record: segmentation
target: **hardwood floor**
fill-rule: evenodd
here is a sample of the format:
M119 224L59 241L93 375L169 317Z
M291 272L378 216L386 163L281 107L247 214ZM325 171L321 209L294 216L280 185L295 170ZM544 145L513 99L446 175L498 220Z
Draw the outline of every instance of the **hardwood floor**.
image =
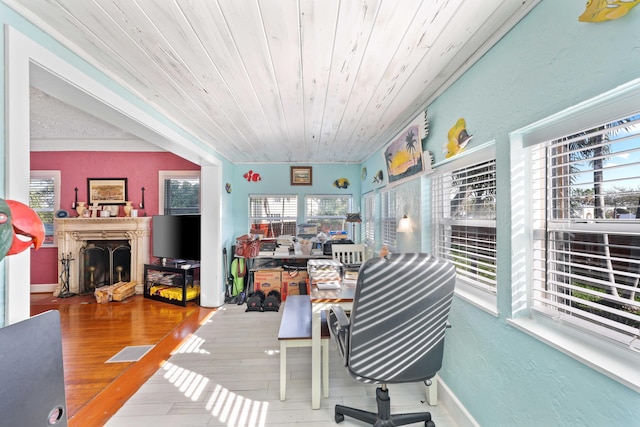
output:
M199 307L195 302L185 307L147 299L138 294L121 302L97 304L93 295L76 296L68 298L55 298L50 294L31 294L31 316L51 309L60 311L61 323L67 413L70 427L83 427L102 426L169 357L172 351L202 323L214 310ZM142 359L136 362L104 363L125 347L137 345L155 345Z

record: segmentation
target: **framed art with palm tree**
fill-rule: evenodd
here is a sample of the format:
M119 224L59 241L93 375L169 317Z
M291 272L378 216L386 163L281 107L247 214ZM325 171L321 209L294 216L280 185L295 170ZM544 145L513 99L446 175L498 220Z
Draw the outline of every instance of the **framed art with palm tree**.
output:
M422 147L422 143L424 124L424 119L421 114L397 136L386 148L383 152L385 163L387 168L388 180L390 184L402 180L407 179L424 171L424 159Z

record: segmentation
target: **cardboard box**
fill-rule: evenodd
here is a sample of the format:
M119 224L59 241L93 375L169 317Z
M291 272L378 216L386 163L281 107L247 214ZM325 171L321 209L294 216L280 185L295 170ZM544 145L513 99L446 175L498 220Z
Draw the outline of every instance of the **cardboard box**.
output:
M307 284L308 275L307 271L303 270L284 270L281 275L282 279L282 289L281 293L283 302L286 300L287 295L301 295L300 288L302 284L303 286L304 294L308 294L307 287L306 282Z
M253 288L254 292L260 290L264 292L265 296L272 290L278 290L282 296L282 291L281 289L282 285L281 278L282 268L278 268L276 269L272 269L258 270L254 272L253 281Z

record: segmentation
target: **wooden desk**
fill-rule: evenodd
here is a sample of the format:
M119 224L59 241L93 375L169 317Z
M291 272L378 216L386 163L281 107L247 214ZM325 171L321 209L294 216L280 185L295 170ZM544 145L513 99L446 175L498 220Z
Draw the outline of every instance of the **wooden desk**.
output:
M310 298L312 307L312 409L320 409L321 380L322 375L321 352L321 312L327 310L333 306L340 306L347 310L351 310L356 289L355 285L343 285L341 289L331 290L319 290L315 285L311 284ZM325 397L328 397L328 387L325 387Z

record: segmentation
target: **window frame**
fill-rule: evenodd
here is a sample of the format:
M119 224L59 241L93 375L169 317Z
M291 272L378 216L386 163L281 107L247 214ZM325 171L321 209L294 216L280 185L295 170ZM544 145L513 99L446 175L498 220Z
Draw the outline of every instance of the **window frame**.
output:
M201 208L201 175L200 170L160 170L158 173L159 179L159 183L158 187L159 191L158 206L159 215L166 215L165 210L165 181L172 179L190 179L197 178L200 184L198 197L199 207L199 211Z
M640 392L640 366L637 362L640 351L640 343L637 339L627 347L608 338L578 327L549 311L534 309L532 303L533 269L534 232L531 201L522 195L531 195L533 190L530 178L534 172L530 164L530 147L569 135L576 134L586 129L592 129L602 123L609 123L638 113L640 102L640 78L510 133L511 148L510 155L510 181L519 185L511 191L511 289L512 295L511 315L506 321L511 325L637 392Z
M440 216L438 210L447 199L448 195L443 193L443 188L439 186L439 180L445 175L449 175L452 171L475 166L491 161L496 162L496 142L492 140L467 150L455 156L440 162L434 165L434 173L430 175L432 200L432 250L435 255L441 252L439 245L440 241L440 223L449 224L465 225L464 221L450 219L444 220ZM455 291L456 295L464 300L494 316L498 316L497 299L497 283L494 288L476 286L469 280L458 274ZM495 219L483 219L466 222L471 226L482 226L496 229L496 240L498 231ZM498 262L496 253L495 259L496 277L497 282ZM496 180L496 197L497 195L497 178Z
M52 230L52 243L47 243L43 242L42 247L57 247L58 243L56 237L56 232L55 213L62 208L60 207L61 181L61 174L60 170L30 170L30 183L32 179L43 179L50 178L53 180L54 188L54 200L52 212L53 213ZM45 242L46 240L46 234L45 236Z
M305 223L316 224L315 220L321 221L322 220L342 220L342 230L333 230L336 231L347 231L350 239L354 240L353 231L353 227L350 227L346 220L346 214L352 212L353 202L353 196L350 194L343 195L333 194L305 194L304 201L304 219ZM348 203L347 210L344 215L317 215L313 216L309 215L308 206L308 201L313 198L316 199L346 199ZM322 228L318 227L318 232L320 232Z
M272 222L279 221L283 223L288 222L293 222L294 226L293 233L290 235L297 235L298 213L299 206L297 194L249 194L247 201L248 203L247 209L248 219L248 229L253 230L254 221L265 221ZM258 198L291 199L295 199L295 206L292 210L295 214L295 216L288 216L284 215L280 216L252 216L252 198ZM277 237L287 233L280 233ZM267 234L263 237L272 237ZM284 225L281 230L285 228Z

